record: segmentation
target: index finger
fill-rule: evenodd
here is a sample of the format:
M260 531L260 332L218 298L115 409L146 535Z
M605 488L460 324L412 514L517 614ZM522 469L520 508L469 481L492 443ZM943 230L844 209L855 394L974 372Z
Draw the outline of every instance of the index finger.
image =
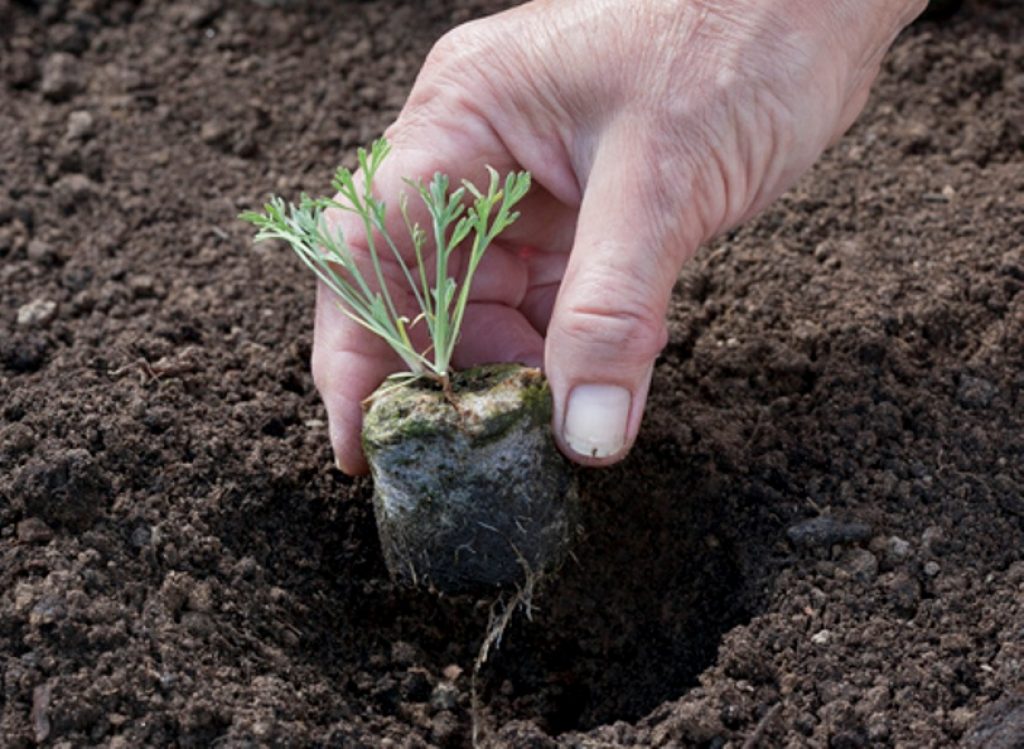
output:
M330 439L337 467L348 475L364 475L368 468L361 446L362 403L388 375L401 369L403 363L385 341L356 323L339 309L337 296L322 284L318 282L312 361L313 377L327 411Z

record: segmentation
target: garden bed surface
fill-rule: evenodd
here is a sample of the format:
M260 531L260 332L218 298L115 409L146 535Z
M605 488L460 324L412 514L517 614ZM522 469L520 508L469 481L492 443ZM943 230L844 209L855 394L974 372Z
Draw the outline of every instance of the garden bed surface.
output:
M323 412L309 374L312 280L287 251L251 245L251 230L235 216L271 193L320 192L334 167L393 120L432 41L455 23L499 9L500 2L141 2L0 0L0 743L4 746L467 746L470 728L470 672L488 620L488 602L400 591L389 582L377 542L367 481L351 481L333 469ZM643 431L631 458L613 469L581 473L586 535L574 563L537 598L532 620L516 619L481 675L482 722L499 746L943 746L1010 747L1024 744L1024 137L1024 23L1016 0L970 3L947 23L920 22L897 41L864 116L815 168L762 216L701 251L678 282L670 315L670 342L656 368Z

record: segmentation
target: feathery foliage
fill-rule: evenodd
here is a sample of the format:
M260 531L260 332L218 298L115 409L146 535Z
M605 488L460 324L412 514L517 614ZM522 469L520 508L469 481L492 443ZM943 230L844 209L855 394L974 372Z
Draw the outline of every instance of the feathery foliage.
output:
M309 269L338 296L342 310L351 318L385 340L402 359L413 375L426 375L447 382L473 279L485 252L497 236L520 216L513 209L530 189L529 172L508 173L503 182L496 171L488 166L489 182L485 192L466 180L453 191L447 176L437 172L428 184L405 180L425 206L430 217L429 232L410 220L406 195L402 196L399 207L408 236L401 246L387 228L387 205L374 195L374 179L389 151L388 141L379 138L369 149L358 150L358 164L362 177L362 187L348 168L338 168L332 184L338 195L332 198L312 198L303 194L298 206L273 196L261 212L245 212L240 217L258 227L256 241L279 239L286 241ZM369 268L360 268L343 233L327 221L324 213L334 208L356 214L363 223ZM389 254L400 270L420 311L412 320L398 309L384 273L384 258ZM416 350L409 333L419 323L426 326L431 344L424 350ZM453 254L461 249L469 253L461 281L452 276ZM412 249L412 259L402 252L402 247ZM428 271L432 259L434 273Z

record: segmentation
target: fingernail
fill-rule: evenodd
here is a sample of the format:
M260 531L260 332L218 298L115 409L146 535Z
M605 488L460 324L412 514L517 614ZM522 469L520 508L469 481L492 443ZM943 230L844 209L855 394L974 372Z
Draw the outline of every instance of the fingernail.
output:
M585 384L576 386L570 393L563 425L563 438L572 450L579 454L595 458L608 457L621 451L626 442L626 431L631 401L631 393L625 388L613 385Z

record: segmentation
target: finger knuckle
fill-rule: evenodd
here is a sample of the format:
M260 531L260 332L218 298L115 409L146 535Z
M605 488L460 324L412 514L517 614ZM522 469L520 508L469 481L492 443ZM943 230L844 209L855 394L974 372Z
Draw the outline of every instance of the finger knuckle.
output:
M394 142L418 143L426 126L444 123L444 129L450 131L453 127L470 132L489 109L485 104L494 100L494 73L490 65L481 65L479 61L494 59L496 55L494 36L483 21L473 21L450 30L436 42L425 61L399 118L391 130L389 137Z
M667 330L663 311L652 293L646 289L638 288L630 290L619 278L612 285L595 278L582 284L577 295L568 306L561 331L570 339L589 347L598 347L611 352L623 359L646 361L654 358L666 346Z
M480 21L472 21L453 28L440 37L429 52L423 67L423 75L427 77L462 67L468 58L473 57L483 44Z

